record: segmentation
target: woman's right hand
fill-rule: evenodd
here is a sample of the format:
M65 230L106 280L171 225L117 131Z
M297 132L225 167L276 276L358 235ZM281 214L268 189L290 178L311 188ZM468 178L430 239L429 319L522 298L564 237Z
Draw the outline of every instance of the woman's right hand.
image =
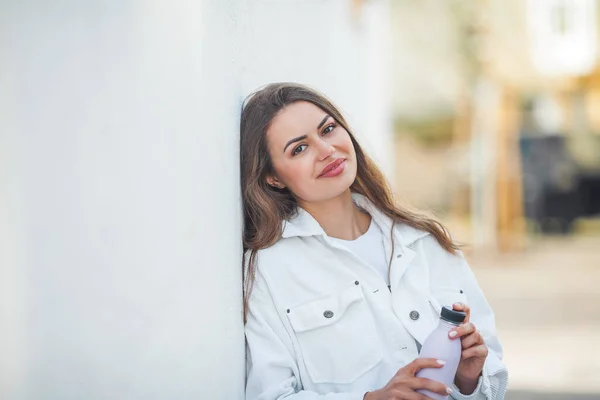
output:
M446 396L451 393L451 389L447 387L443 384L426 378L419 378L414 376L418 371L424 368L441 368L445 362L431 358L418 358L399 370L389 382L386 386L381 389L366 393L363 400L427 400L431 398L414 391L420 389L424 389Z

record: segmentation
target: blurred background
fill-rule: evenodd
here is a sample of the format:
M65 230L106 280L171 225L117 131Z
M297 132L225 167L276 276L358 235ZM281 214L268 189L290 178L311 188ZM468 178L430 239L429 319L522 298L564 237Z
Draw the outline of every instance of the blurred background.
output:
M600 154L598 34L599 3L592 0L490 0L486 1L390 1L392 26L392 63L395 181L396 193L410 203L433 211L466 246L464 250L496 314L499 333L505 349L505 359L510 371L509 399L600 399L600 364L594 355L600 354L595 338L600 337L600 290L595 286L600 277Z
M56 3L26 0L0 2L0 399L243 399L244 343L241 315L241 236L238 151L239 112L244 97L263 84L275 81L297 81L318 88L342 108L360 140L385 171L399 201L431 213L446 224L460 242L496 314L510 376L508 399L600 399L600 95L600 5L598 0L437 0L141 1L102 2L66 0Z

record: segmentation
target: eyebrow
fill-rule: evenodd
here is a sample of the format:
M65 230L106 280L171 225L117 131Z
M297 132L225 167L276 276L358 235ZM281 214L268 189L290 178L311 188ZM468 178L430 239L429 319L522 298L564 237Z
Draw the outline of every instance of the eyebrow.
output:
M325 123L330 116L330 115L327 114L322 120L317 127L317 130L321 128Z
M287 142L283 150L284 154L289 145L290 145L296 142L306 139L309 136L305 135L303 135L292 139ZM321 128L323 126L330 116L330 115L327 114L321 121L317 126L317 130Z

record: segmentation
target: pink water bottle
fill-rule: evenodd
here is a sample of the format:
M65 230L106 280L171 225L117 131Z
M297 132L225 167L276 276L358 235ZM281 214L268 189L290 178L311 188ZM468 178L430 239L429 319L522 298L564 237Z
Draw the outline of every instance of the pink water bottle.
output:
M418 358L435 358L441 360L446 361L446 364L440 368L428 368L422 369L417 372L416 376L430 379L444 384L448 387L452 387L461 355L461 343L460 339L451 340L448 336L449 331L462 323L466 317L465 313L461 311L457 311L444 306L442 309L438 327L425 339ZM425 390L416 390L434 400L445 400L449 396L444 396Z

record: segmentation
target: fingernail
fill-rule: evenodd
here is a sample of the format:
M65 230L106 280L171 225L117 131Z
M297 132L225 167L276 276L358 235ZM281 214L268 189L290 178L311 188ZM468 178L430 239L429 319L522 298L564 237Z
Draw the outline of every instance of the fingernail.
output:
M456 336L457 336L458 333L455 331L451 331L449 334L450 337L452 338Z
M463 304L461 302L457 302L453 304L458 307L463 307Z
M440 365L445 365L446 363L446 361L442 360L438 360L440 359L436 360L436 362Z
M448 394L452 394L453 392L454 391L450 388L448 387L447 386L446 391Z

